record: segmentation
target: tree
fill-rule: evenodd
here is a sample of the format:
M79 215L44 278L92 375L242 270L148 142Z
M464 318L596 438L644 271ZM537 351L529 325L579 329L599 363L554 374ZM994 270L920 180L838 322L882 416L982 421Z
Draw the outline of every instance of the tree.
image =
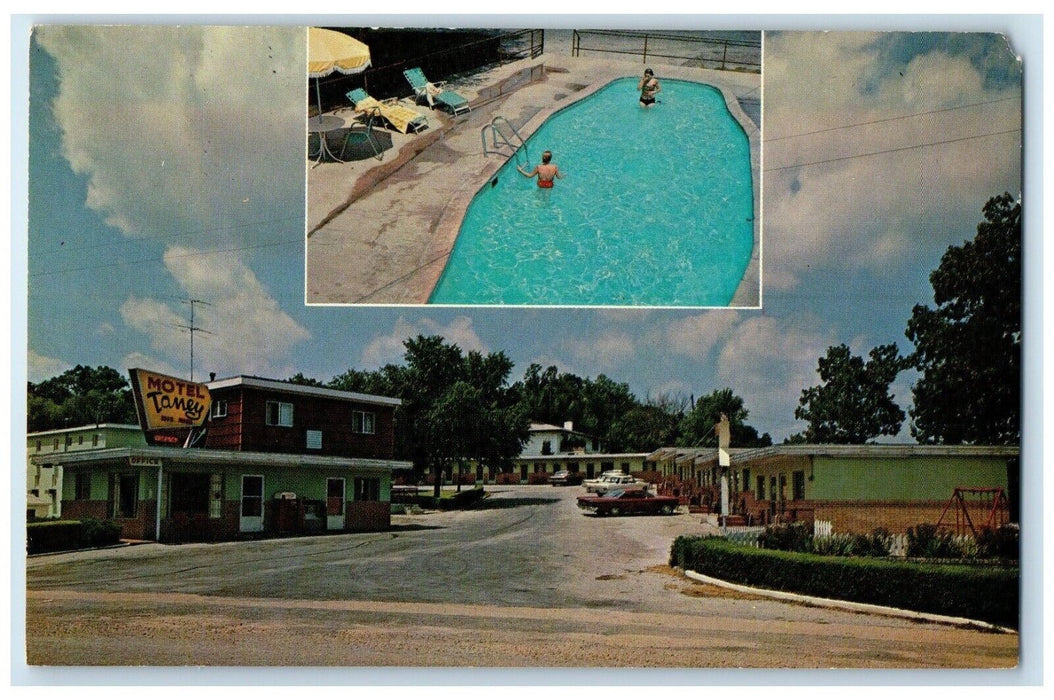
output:
M854 356L846 345L828 347L825 357L818 358L818 371L822 384L803 390L794 414L796 419L808 421L808 426L803 434L793 437L788 441L827 444L863 444L881 435L897 435L906 416L889 392L890 385L907 363L900 356L896 344L884 345L871 349L867 363L859 356Z
M692 409L681 421L678 446L717 446L714 426L720 421L722 413L729 418L731 430L731 445L737 447L763 447L773 444L768 433L759 436L757 430L745 423L749 413L742 398L734 394L731 388L716 390L696 401Z
M912 434L919 442L945 444L975 443L988 444L1016 444L1020 441L1021 323L1021 204L1007 193L990 199L983 208L984 221L978 225L975 239L947 249L937 269L930 274L936 308L916 304L905 333L916 346L910 360L921 376L913 386Z
M115 369L105 366L94 367L78 365L59 375L35 384L27 383L27 426L29 431L36 431L108 422L134 424L137 419L129 381Z

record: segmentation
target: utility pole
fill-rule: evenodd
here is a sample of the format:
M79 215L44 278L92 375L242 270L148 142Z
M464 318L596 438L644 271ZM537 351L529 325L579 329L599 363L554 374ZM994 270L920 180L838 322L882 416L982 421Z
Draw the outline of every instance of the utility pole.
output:
M188 325L177 324L177 327L189 331L190 335L190 381L194 382L194 336L195 332L211 334L211 332L199 327L195 326L194 320L195 316L195 305L200 304L211 306L209 303L199 299L186 299L182 302L190 305L190 316Z

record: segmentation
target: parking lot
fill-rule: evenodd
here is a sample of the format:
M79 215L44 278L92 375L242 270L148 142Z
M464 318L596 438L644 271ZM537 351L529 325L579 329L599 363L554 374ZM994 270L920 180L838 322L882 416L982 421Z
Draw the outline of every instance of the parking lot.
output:
M463 667L598 667L1009 668L1017 663L1018 637L798 605L724 592L689 581L666 567L670 544L678 534L700 534L708 530L698 515L604 518L585 515L574 505L582 487L494 486L482 507L469 511L394 516L391 532L214 544L148 545L34 557L27 564L27 651L30 664L85 665L235 665Z

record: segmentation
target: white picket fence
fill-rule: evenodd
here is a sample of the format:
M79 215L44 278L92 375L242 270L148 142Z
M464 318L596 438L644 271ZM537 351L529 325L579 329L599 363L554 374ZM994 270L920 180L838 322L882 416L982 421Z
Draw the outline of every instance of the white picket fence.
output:
M833 523L830 521L816 520L814 523L814 537L827 537L831 535L833 531Z

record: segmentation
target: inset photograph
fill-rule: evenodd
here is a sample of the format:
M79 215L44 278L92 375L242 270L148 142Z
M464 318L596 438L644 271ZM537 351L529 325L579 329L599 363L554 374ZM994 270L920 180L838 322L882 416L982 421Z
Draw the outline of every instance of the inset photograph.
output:
M327 28L308 29L306 304L606 307L760 307L760 249L761 31L476 30Z

